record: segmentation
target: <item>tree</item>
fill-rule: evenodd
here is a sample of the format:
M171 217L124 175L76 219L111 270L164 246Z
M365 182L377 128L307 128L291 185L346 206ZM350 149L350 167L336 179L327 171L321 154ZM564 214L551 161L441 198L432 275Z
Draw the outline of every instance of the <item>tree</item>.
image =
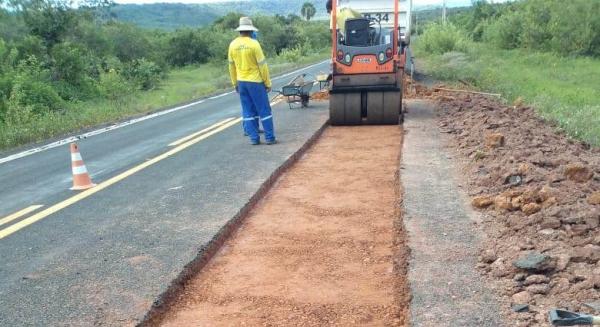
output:
M58 1L32 0L22 5L24 9L23 14L24 21L32 34L38 36L43 39L46 45L50 47L59 42L64 36L76 23L76 12L69 7L69 3L62 1Z
M313 4L309 2L305 2L302 7L301 10L301 15L308 21L313 17L314 17L316 13L316 9Z
M168 59L172 65L181 67L192 64L201 63L206 63L210 58L210 44L206 37L209 33L204 32L200 30L183 29L175 32L173 36L169 41L169 54Z

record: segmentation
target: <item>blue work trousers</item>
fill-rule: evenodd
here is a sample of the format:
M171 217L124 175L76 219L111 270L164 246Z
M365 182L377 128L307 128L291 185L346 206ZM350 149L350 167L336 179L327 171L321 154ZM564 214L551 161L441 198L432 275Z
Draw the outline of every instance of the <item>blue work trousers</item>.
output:
M239 81L238 84L238 91L241 99L243 122L244 129L252 142L259 141L258 122L257 118L260 120L263 126L266 141L274 141L275 139L273 120L271 109L267 92L264 83L248 82Z

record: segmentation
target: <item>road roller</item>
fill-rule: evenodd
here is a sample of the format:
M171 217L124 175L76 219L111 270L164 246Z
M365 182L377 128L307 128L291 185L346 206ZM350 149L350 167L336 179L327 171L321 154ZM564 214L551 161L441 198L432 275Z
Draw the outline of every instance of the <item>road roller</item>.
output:
M331 17L332 49L332 76L330 88L330 124L340 126L369 124L374 125L394 125L403 121L402 98L404 69L410 37L410 20L411 0L333 0L327 4Z

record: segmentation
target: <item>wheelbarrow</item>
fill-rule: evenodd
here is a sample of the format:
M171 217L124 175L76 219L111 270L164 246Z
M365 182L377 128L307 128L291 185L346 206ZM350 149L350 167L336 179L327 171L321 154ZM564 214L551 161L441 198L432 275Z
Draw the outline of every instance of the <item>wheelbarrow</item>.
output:
M568 311L564 310L554 309L549 312L549 319L553 326L596 326L596 325L600 326L600 317L597 316L587 315Z
M321 72L317 75L316 76L316 81L318 81L319 85L319 90L322 90L329 87L332 79L332 74L328 74L323 72Z
M291 110L295 107L293 105L299 103L302 108L308 107L310 98L310 93L313 87L314 83L313 81L305 81L306 74L303 74L296 77L290 81L288 85L283 86L281 91L279 93L283 96L287 98L287 102Z

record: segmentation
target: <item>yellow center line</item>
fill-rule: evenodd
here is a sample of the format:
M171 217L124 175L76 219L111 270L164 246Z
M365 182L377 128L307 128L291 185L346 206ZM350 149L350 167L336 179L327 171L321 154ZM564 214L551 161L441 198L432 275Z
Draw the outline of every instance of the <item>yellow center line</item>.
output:
M274 106L278 104L283 100L281 99L279 99L270 104L272 106Z
M211 130L223 125L228 122L234 119L236 119L232 117L224 120L208 127L202 130L189 135L169 144L169 146L176 146L185 142L197 136L205 133Z
M241 122L241 118L238 118L196 138L186 142L164 153L145 162L126 171L103 182L92 188L82 192L63 201L54 205L0 231L0 240L14 233L63 209L107 188L112 185L150 166L176 154L193 145L205 139Z
M32 205L28 207L14 213L4 218L0 219L0 226L10 222L30 213L44 206L42 205Z
M279 103L283 100L283 96L280 94L279 94L275 96L270 104L270 106L273 106Z

